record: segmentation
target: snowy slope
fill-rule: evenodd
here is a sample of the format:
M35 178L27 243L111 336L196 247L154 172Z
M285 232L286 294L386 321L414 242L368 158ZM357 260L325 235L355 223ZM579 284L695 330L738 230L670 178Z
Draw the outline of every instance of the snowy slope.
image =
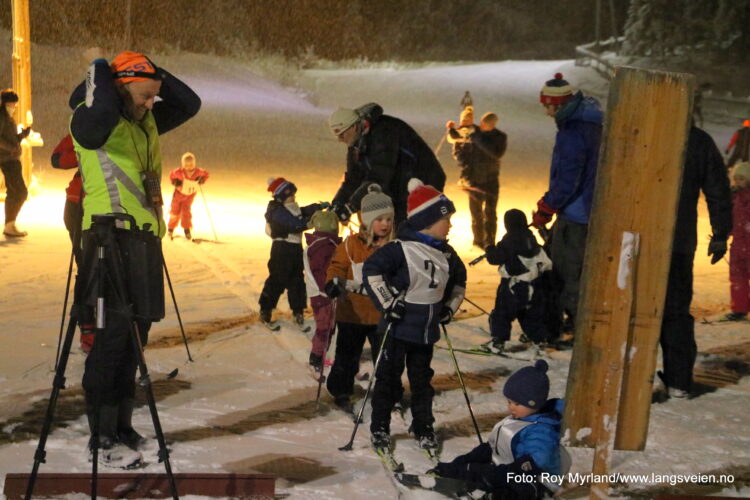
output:
M457 118L460 97L469 89L480 114L491 110L500 113L500 127L509 134L509 150L502 164L500 213L514 206L529 212L545 188L555 125L542 113L536 98L541 84L559 70L572 80L604 85L593 74L566 61L439 65L410 68L309 70L302 73L276 68L276 80L258 76L259 64L190 54L153 59L194 86L205 102L200 116L162 139L165 166L177 166L181 153L189 149L212 175L204 190L220 243L164 242L165 252L195 361L189 364L169 302L167 319L153 327L147 357L155 382L162 425L172 443L172 465L176 472L259 470L278 474L277 490L294 498L396 498L396 490L368 445L367 424L363 425L351 453L336 450L348 440L353 423L331 407L327 394L318 410L313 403L316 387L307 374L308 338L290 325L285 298L280 303L283 330L275 335L256 323L257 299L265 276L270 240L263 235L266 177L281 174L297 183L302 203L331 199L343 170L345 149L327 132L326 115L337 106L356 106L373 100L413 124L431 145L439 143L445 120ZM0 475L30 470L40 419L50 387L70 248L62 222L63 188L71 174L50 170L47 157L66 129L66 93L81 77L85 66L76 49L34 47L35 126L43 133L48 145L35 152L36 195L24 208L18 222L31 233L24 241L0 241L0 310L4 348L0 352ZM620 472L703 472L750 466L750 432L746 417L750 404L750 382L744 380L691 401L673 401L653 408L648 447L644 453L615 453L613 469ZM74 353L68 371L68 386L60 403L62 424L48 440L48 462L41 471L85 472L87 431L79 400L83 355ZM436 426L445 436L444 457L449 459L477 443L447 351L435 350ZM486 432L506 411L500 390L508 374L524 362L460 355L459 362L469 384L474 408ZM727 309L727 264L707 265L703 240L697 252L695 282L698 317ZM449 176L448 194L459 205L451 240L466 262L479 254L471 249L466 199L455 186L457 174L446 145L439 156ZM697 325L699 351L747 341L748 325ZM485 341L486 318L466 303L467 312L449 330L457 348ZM492 266L482 264L471 270L467 297L490 310L498 277ZM411 471L422 472L430 466L405 435L407 424L396 417L392 429L398 440L396 453ZM570 354L554 353L551 360L552 396L563 396ZM209 218L201 199L194 204L196 237L213 239ZM590 451L574 449L574 471L590 471ZM136 427L150 434L149 414L144 407L136 412ZM708 127L720 145L725 144L731 131L720 127ZM708 233L705 210L701 211L701 241ZM175 380L162 380L176 366L181 372ZM158 472L164 469L153 462L145 471ZM155 463L153 446L145 455Z

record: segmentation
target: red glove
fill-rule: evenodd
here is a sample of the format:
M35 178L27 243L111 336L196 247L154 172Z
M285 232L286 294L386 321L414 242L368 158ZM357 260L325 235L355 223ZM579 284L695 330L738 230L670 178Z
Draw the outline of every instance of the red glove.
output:
M533 212L532 217L532 225L538 228L544 228L552 220L552 216L556 213L556 210L550 207L546 204L543 199L538 200L537 207L537 211Z

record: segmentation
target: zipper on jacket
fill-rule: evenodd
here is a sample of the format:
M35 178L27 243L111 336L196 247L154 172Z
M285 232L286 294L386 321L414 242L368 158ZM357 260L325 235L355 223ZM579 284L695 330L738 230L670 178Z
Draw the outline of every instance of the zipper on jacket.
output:
M430 304L429 309L428 319L424 332L424 342L425 344L429 344L429 339L428 341L429 334L429 330L431 323L431 322L433 315L433 309L434 305Z

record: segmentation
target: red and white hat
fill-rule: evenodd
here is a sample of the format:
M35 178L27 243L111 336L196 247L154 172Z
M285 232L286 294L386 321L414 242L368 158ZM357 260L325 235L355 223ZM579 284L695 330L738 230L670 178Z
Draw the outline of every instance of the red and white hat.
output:
M412 228L418 231L430 226L446 216L456 212L455 207L451 201L442 193L432 186L426 185L418 178L412 178L408 183L408 187L409 195L407 201L407 218Z
M282 177L276 178L268 178L268 191L272 193L272 197L277 201L282 202L290 196L296 193L297 189L295 185L292 182L288 181Z
M540 93L540 102L545 105L562 105L571 99L574 93L573 87L564 79L562 73L556 73L553 79L546 82Z

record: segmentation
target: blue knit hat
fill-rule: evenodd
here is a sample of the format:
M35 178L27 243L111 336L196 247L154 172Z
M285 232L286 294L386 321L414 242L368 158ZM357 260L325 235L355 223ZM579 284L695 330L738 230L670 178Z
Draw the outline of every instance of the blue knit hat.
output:
M548 369L548 365L546 361L540 359L536 361L534 366L527 366L520 369L511 375L506 382L503 391L505 397L517 403L532 409L537 410L542 407L547 400L549 392L549 379L546 373Z

